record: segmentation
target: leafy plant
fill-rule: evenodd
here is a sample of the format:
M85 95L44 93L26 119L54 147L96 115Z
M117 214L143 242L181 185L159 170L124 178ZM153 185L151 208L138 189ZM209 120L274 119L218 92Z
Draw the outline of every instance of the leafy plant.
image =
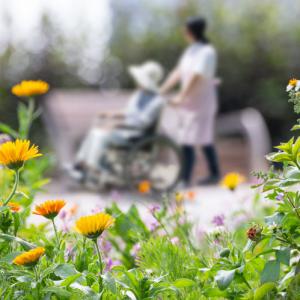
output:
M246 300L289 299L300 299L300 194L297 189L300 179L300 138L293 138L277 147L277 151L267 156L271 162L282 163L282 171L270 170L267 174L257 173L260 197L255 197L253 201L254 216L249 224L239 226L231 232L220 221L216 229L201 239L194 233L194 224L189 221L184 204L188 196L182 193L171 193L162 199L161 203L148 208L147 216L151 219L150 226L145 215L141 216L136 206L132 205L127 212L122 211L115 202L103 212L80 218L75 223L78 232L57 230L55 220L63 211L65 202L61 200L48 201L36 207L34 212L49 220L46 224L28 225L25 221L31 210L31 204L36 193L44 183L42 175L47 168L47 163L38 164L34 157L28 162L7 163L7 169L2 169L2 203L0 210L0 299L126 299L130 300L171 299L191 300L198 299L242 299ZM233 196L240 182L238 174L231 174L223 182ZM263 207L259 201L263 196L273 204L272 209ZM297 80L289 94L296 92ZM14 200L22 209L11 205ZM15 185L10 185L14 177Z

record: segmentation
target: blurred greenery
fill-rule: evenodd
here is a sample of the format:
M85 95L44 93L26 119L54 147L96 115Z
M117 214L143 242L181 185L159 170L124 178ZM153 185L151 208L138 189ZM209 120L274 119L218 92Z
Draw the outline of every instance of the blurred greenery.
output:
M5 50L0 57L1 72L0 76L1 88L0 109L1 121L15 124L15 101L8 94L8 87L22 78L39 78L49 81L52 87L68 87L132 88L133 84L126 71L128 64L138 64L150 58L161 62L168 71L175 65L186 44L182 37L182 25L187 17L193 15L201 15L207 18L210 39L217 49L219 56L218 76L223 80L220 90L221 113L251 106L261 110L266 119L275 144L281 138L287 138L286 133L295 120L291 106L287 103L284 88L289 78L299 76L300 70L299 48L300 40L300 7L293 1L266 0L258 1L219 0L151 1L125 0L127 1L111 1L113 31L105 58L91 66L103 74L98 84L91 84L76 72L76 60L66 59L68 55L80 50L80 41L84 42L84 36L78 37L74 32L74 49L70 50L64 42L63 37L58 34L52 19L45 14L40 23L47 47L37 54L24 49L19 44L17 49L12 45ZM29 67L12 76L11 59L17 50L29 60Z
M131 25L136 23L135 18L136 11L126 5L116 4L115 29L112 40L112 54L120 59L125 65L141 62L146 59L154 59L162 62L168 71L175 65L178 58L186 45L182 38L182 25L187 17L191 15L201 15L206 17L208 22L209 38L218 50L219 58L219 67L218 74L223 81L219 91L220 95L221 113L250 106L255 107L263 113L269 125L274 143L284 136L295 120L290 106L286 101L287 96L284 91L287 81L291 77L297 77L300 72L300 63L298 46L300 42L300 25L298 20L300 13L300 8L288 0L284 4L277 1L268 0L260 1L199 1L189 0L168 9L160 9L154 4L144 7L147 13L152 12L152 17L140 32L132 32ZM130 80L124 69L120 79L123 87L131 87Z

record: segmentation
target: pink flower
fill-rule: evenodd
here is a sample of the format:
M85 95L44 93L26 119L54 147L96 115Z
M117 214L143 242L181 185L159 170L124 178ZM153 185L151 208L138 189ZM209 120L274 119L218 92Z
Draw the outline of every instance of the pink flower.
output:
M99 206L97 206L91 210L92 214L96 214L104 211L103 210L100 206Z
M111 251L112 247L111 243L108 240L104 239L100 239L98 242L99 245L101 249L104 253L104 254L108 254Z
M0 134L0 145L7 142L12 140L10 136L6 134Z
M278 193L275 199L278 201L282 201L284 197L284 193L280 192L282 193Z
M157 220L154 220L150 225L150 231L152 232L156 230L159 226L159 224Z
M149 210L151 214L155 214L156 212L160 210L160 206L157 204L152 204L154 205L150 206Z
M213 224L217 226L223 226L224 224L225 217L222 213L221 215L218 215L214 216L213 220L212 221Z
M172 240L170 240L173 245L175 245L179 244L180 241L178 237L176 236L172 238L170 239Z
M133 247L131 251L131 253L135 258L137 256L139 251L140 251L141 247L140 243L136 243Z
M66 216L67 216L67 212L64 210L62 210L59 215L59 217L61 220L65 220Z
M205 239L206 233L204 230L200 229L198 229L197 232L198 237L200 242L203 241L204 237Z
M112 198L112 200L117 202L121 199L121 195L118 191L114 190L111 192L110 198Z
M65 260L67 261L74 258L74 249L72 244L68 244L66 247L64 255Z
M108 258L106 262L106 271L109 271L115 266L123 264L118 260L113 260L110 258Z

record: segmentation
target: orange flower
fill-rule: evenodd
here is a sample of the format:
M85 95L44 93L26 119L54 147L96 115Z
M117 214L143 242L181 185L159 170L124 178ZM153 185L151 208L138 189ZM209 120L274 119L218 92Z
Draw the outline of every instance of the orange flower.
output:
M290 79L288 85L293 86L291 87L295 87L297 84L298 80L294 78L292 79Z
M45 252L45 250L43 247L40 247L33 249L23 253L17 256L13 261L13 263L17 265L28 266L32 266L36 264L40 258Z
M70 216L73 216L77 214L78 209L78 205L76 204L75 204L68 210L70 211L68 211Z
M60 211L65 205L66 204L64 200L49 200L39 205L36 205L35 209L33 212L33 214L44 216L44 217L49 219L53 219L58 215Z
M19 204L15 202L9 202L7 205L10 209L12 212L18 212L20 209L21 208ZM0 206L3 206L3 202L0 202Z
M145 181L141 181L139 184L138 188L139 192L143 194L148 193L149 193L151 189L151 185L149 181L143 180Z
M20 83L12 87L12 93L15 95L19 97L29 97L33 96L40 95L47 93L49 89L49 85L47 82L40 80L30 80L28 81L23 81Z
M195 201L196 193L193 191L188 191L186 194L186 198L191 201Z

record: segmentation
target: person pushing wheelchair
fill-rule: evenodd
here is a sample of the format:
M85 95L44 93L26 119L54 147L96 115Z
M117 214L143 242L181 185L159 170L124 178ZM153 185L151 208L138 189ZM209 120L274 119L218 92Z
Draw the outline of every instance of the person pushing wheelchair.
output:
M128 70L136 85L136 89L129 101L126 108L122 114L110 114L111 118L116 117L121 119L120 123L111 128L105 128L97 126L93 126L89 131L80 146L73 165L67 168L69 175L74 179L83 183L95 178L108 167L105 163L104 154L111 144L121 146L127 144L132 139L142 137L149 128L151 128L159 117L164 102L162 98L158 93L159 88L159 84L163 78L164 74L162 66L156 62L152 61L148 61L140 65L130 66Z

